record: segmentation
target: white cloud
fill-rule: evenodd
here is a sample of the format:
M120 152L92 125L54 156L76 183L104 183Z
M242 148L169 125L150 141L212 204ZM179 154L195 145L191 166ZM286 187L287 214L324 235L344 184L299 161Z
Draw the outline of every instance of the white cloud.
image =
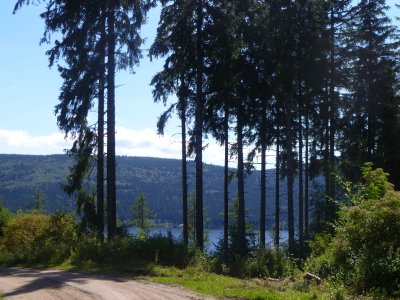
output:
M139 156L170 158L181 159L181 142L178 136L173 136L167 135L161 136L151 129L147 129L139 131L119 127L117 128L116 141L116 151L118 155ZM203 162L218 165L223 165L224 161L224 148L215 143L210 142L203 153Z
M64 140L62 133L54 133L47 135L36 136L30 135L27 131L15 130L6 130L0 129L0 153L17 154L54 154L63 153L63 150L70 147L68 142Z
M181 143L179 136L159 135L152 129L146 129L139 131L121 127L117 127L116 134L116 155L141 156L181 159ZM59 132L46 135L37 136L31 135L28 131L0 129L0 153L15 154L34 154L43 155L64 153L64 149L70 149L72 142L64 139L64 135ZM222 147L211 141L206 141L208 145L203 153L203 162L218 165L222 165L224 160L224 152Z
M129 129L121 127L118 127L116 131L116 151L117 155L140 156L172 158L180 158L180 141L172 138L168 135L162 136L158 135L153 129L146 129L139 131Z

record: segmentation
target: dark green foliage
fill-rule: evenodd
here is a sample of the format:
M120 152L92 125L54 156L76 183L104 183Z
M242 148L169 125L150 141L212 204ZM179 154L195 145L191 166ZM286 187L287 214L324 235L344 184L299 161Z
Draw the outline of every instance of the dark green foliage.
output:
M343 133L340 142L340 148L343 159L343 169L348 177L353 181L359 180L360 176L359 166L368 161L372 162L378 167L383 168L391 174L391 181L398 187L399 156L397 151L400 139L398 83L398 71L399 39L398 30L387 15L388 6L384 0L371 1L367 0L361 0L354 6L348 34L349 38L347 56L349 66L348 83L349 96L344 99L343 108Z
M182 242L175 240L170 233L168 236L157 235L145 238L123 237L117 237L105 243L101 243L94 237L87 235L82 236L73 251L71 258L71 263L79 265L89 261L96 264L102 264L118 266L127 266L131 263L137 261L144 261L166 266L184 267L189 263L191 255Z
M132 206L131 207L132 219L132 223L135 227L139 229L138 236L140 237L144 237L148 236L149 231L153 225L151 221L150 220L153 216L153 214L149 208L148 207L148 201L144 193L141 193L135 200Z
M44 215L40 212L35 210L28 213L19 213L13 218L8 221L4 227L4 234L0 241L0 263L4 264L27 263L42 263L49 264L63 262L70 254L70 252L76 241L76 224L72 215L61 213L57 213L50 215Z
M24 155L0 155L0 179L1 183L0 188L0 192L3 196L3 205L13 212L17 212L18 209L27 210L32 209L35 203L34 195L35 191L39 188L44 197L47 199L47 211L52 212L59 210L70 212L75 211L75 205L74 200L67 197L61 187L68 173L68 169L73 162L65 155L42 156Z
M67 196L61 188L72 162L70 158L64 155L39 156L23 155L0 155L0 193L3 197L3 205L15 213L18 209L29 210L34 206L34 191L39 187L47 201L47 211L51 213L60 210L70 212L76 211L75 199ZM154 158L132 157L117 157L117 179L118 215L121 220L127 221L131 218L129 209L133 199L143 192L152 200L148 207L154 212L155 219L174 224L181 224L182 220L180 213L182 209L180 194L181 172L181 162L177 160ZM208 209L208 226L212 228L219 228L223 223L221 216L223 209L223 192L221 188L223 184L223 167L208 165L204 165L205 179L205 205ZM257 224L259 212L258 198L259 173L255 171L250 175L246 177L246 191L249 222ZM193 162L188 162L188 183L190 189L194 189ZM95 186L96 174L94 169L88 180L84 182L85 187ZM274 211L274 189L271 189L271 196L267 200L267 207ZM236 179L234 177L229 187L229 193L234 196L236 183ZM287 208L282 202L281 213L283 222L285 222ZM267 215L267 229L273 224L273 216ZM275 176L273 170L268 170L267 177L271 178ZM285 189L281 188L281 193L285 193Z
M33 211L28 213L18 213L16 217L9 220L4 227L4 236L0 237L0 264L42 264L50 266L54 264L59 264L68 260L73 264L84 264L89 262L101 265L114 266L125 266L135 261L143 261L168 266L184 267L191 261L193 254L189 252L183 243L174 239L171 233L166 236L158 235L144 238L120 237L104 242L99 241L96 235L82 232L72 215L60 213L45 215L38 211Z
M12 217L12 213L5 207L4 207L0 196L0 238L3 237L4 234L3 229L4 227L11 218Z
M191 106L192 91L190 90L192 73L191 62L194 61L194 44L192 39L193 29L191 9L193 3L190 1L176 1L171 3L168 1L162 1L162 9L159 26L157 30L157 36L150 50L150 57L168 56L163 70L154 76L151 83L154 87L153 96L156 102L162 100L165 106L168 96L174 93L178 96L178 103L172 104L159 118L157 125L158 133L163 134L165 126L175 107L179 110L178 114L181 121L181 147L182 165L181 169L182 175L182 208L183 240L187 246L189 242L188 223L188 208L187 159L187 124L192 113L189 109Z
M226 260L223 256L222 240L219 241L212 265L212 270L215 272L236 277L259 278L266 278L270 277L275 278L280 278L292 275L296 269L295 263L287 256L285 252L268 247L259 247L255 249L245 257L241 257L237 256L233 259Z
M230 219L229 228L229 244L228 248L229 254L228 256L233 260L243 257L247 256L252 250L254 248L255 238L254 232L252 230L252 224L248 223L249 222L245 223L245 232L243 238L241 230L239 227L239 218L238 214L239 206L239 199L237 195L233 201L229 210L229 221ZM246 209L245 214L244 218L246 219L247 211ZM244 237L244 245L242 240Z
M70 197L74 197L76 200L77 213L82 217L82 226L86 229L95 230L97 225L98 219L96 213L96 209L94 201L94 193L86 183L86 178L92 171L94 160L92 153L96 147L96 140L95 133L88 128L84 128L79 134L71 149L67 151L69 156L74 159L75 163L70 169L70 173L67 177L67 183L63 185L63 189Z
M332 277L343 282L346 286L350 286L358 293L374 290L379 290L385 293L392 294L399 293L400 289L400 221L400 193L393 190L392 185L387 182L388 175L380 169L373 170L370 164L363 167L363 183L359 184L354 188L350 183L344 187L347 195L353 205L348 207L343 207L340 212L335 234L332 239L320 236L311 246L315 252L315 258L312 259L309 268L323 277Z
M246 276L251 278L258 277L267 278L265 277L279 278L291 275L295 267L293 262L288 258L284 252L268 247L264 248L262 247L256 249L250 256L247 260L244 267L244 272Z
M245 233L243 237L241 235L238 224L238 212L239 200L237 194L235 198L231 203L229 210L228 246L224 245L224 239L220 239L216 247L215 255L217 260L217 272L229 272L229 274L236 276L246 276L243 272L247 259L255 248L255 235L252 229L252 224L246 223L245 226ZM228 271L220 270L218 267L224 265ZM241 241L244 237L244 243ZM244 218L246 218L246 210Z

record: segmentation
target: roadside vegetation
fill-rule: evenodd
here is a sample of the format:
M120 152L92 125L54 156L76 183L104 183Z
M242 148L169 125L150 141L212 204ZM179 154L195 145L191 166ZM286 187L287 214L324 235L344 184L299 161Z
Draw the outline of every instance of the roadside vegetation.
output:
M246 257L235 254L235 223L231 224L228 256L219 246L213 254L205 254L190 245L186 247L182 241L174 239L172 234L149 236L146 230L141 231L135 236L121 235L111 240L102 241L95 233L82 227L75 216L61 212L49 215L38 209L13 215L3 206L0 210L0 263L4 266L17 266L52 267L74 270L145 278L161 283L181 285L202 294L243 299L337 299L356 298L393 299L400 296L400 195L387 180L388 175L380 169L373 170L371 163L362 168L363 182L355 184L338 179L342 188L338 216L332 233L319 233L308 241L309 255L301 258L288 255L284 247L277 249L270 247L254 247L249 243ZM140 205L145 211L145 205Z

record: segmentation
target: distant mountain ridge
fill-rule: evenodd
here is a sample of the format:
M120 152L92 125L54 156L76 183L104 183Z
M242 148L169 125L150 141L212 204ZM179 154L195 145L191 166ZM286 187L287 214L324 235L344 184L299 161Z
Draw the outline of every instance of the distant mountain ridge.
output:
M45 208L51 212L56 210L75 211L75 200L68 197L61 188L69 171L72 161L67 155L50 155L46 156L30 155L14 155L0 154L0 196L5 206L14 211L19 209L26 210L31 209L35 202L35 191L40 190L45 199ZM181 224L181 160L144 157L134 157L118 156L117 161L117 197L118 215L121 220L128 220L130 216L130 207L137 196L143 191L149 200L149 205L158 220L175 224ZM223 166L204 164L204 205L207 209L207 215L210 220L207 226L212 227L220 227L222 223L223 201ZM245 178L245 200L248 211L248 220L254 223L258 222L259 214L260 174L257 170ZM267 224L269 228L273 223L275 208L275 170L267 170ZM281 187L281 219L286 223L286 183L282 180ZM194 190L195 182L195 173L194 162L188 162L188 187L189 193ZM230 183L230 201L234 198L237 188L235 179ZM91 185L95 185L95 174L90 175ZM295 184L294 196L297 200L297 184Z

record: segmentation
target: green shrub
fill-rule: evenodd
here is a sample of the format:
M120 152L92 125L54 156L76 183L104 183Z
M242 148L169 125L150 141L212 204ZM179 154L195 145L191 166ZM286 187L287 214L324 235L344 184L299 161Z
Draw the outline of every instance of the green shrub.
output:
M400 289L400 192L390 191L379 200L368 200L356 206L345 209L341 212L337 235L332 246L333 256L338 265L347 266L346 268L349 272L345 279L347 279L357 291L361 291L379 288L390 293Z
M117 237L105 243L99 242L95 236L83 235L79 240L75 247L71 256L71 262L77 264L84 261L90 261L108 264L122 265L132 261L141 260L167 266L173 266L182 267L188 265L191 259L191 255L182 242L175 240L171 235L165 236L159 235L143 238L129 237Z
M7 223L12 217L12 215L10 211L6 208L1 205L1 202L0 204L0 239L4 234L3 229L4 227Z
M249 277L282 277L291 274L294 268L294 264L290 260L285 254L286 253L280 251L273 248L264 248L260 247L248 258L244 266L244 273Z
M400 292L400 192L394 191L392 186L387 181L387 174L380 169L373 170L369 164L363 168L364 183L350 189L351 185L347 184L347 192L353 206L343 207L339 213L339 219L336 226L336 234L333 238L331 243L316 240L310 247L318 249L307 266L312 271L325 278L329 277L340 280L346 286L352 287L357 292L380 291L387 294L394 294Z
M252 253L245 257L242 257L238 255L234 256L228 256L228 259L224 258L222 251L217 251L212 258L212 271L217 273L241 278L245 277L249 278L262 277L271 277L280 278L289 275L293 275L297 269L296 265L293 260L288 257L285 252L269 247L264 248L260 247L255 249Z
M146 260L165 266L173 266L182 267L187 265L190 261L190 255L188 251L182 242L173 238L172 234L168 234L168 236L159 235L155 235L150 237L146 239L133 239L133 254L142 259Z
M4 227L4 235L1 241L1 245L2 255L1 259L3 263L8 263L17 262L26 263L39 262L50 263L63 260L68 257L76 236L75 223L72 215L59 213L52 215L45 215L36 210L28 213L18 213L16 217L10 220Z

